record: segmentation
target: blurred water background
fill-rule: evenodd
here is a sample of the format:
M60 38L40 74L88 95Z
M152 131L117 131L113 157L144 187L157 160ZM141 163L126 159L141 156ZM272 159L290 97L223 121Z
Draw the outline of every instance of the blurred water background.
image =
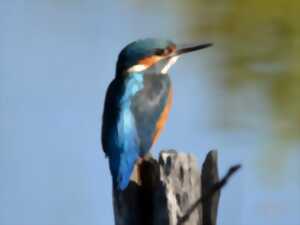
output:
M114 75L116 57L123 46L134 40L145 37L157 37L170 38L178 43L213 42L215 47L182 57L170 71L174 87L174 104L167 126L159 141L153 149L155 156L162 149L173 148L195 154L201 164L209 149L218 149L221 175L233 163L243 163L243 170L232 179L222 192L217 224L228 225L300 225L300 219L300 71L300 28L299 21L300 1L262 0L229 1L207 0L175 1L168 0L158 1L127 0L123 1L69 0L47 0L41 1L1 0L0 5L0 214L0 225L113 225L113 215L111 197L111 181L107 164L100 147L100 125L105 89Z

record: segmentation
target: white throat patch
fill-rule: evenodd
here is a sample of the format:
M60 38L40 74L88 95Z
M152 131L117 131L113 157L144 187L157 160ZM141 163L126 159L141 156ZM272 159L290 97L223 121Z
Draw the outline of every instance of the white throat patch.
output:
M147 65L142 64L139 64L135 65L129 68L127 71L129 73L141 72L145 70L150 67ZM162 74L166 74L171 67L171 66L175 64L176 61L178 60L179 56L173 56L166 64L162 69L161 72Z
M131 67L127 70L129 73L139 72L143 71L148 68L148 67L142 64L139 64L135 65Z
M166 74L172 65L175 64L176 61L178 60L179 56L173 56L167 63L163 68L161 71L162 74Z

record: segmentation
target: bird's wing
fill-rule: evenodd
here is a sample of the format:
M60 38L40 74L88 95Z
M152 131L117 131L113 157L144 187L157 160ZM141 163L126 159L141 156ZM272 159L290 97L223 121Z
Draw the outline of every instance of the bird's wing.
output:
M102 141L103 149L109 159L110 168L115 185L121 189L125 188L129 181L135 162L139 156L142 156L148 152L164 123L168 111L170 95L170 81L168 76L152 75L141 76L141 74L135 77L130 77L126 80L119 79L115 79L110 85L107 92L106 97L103 116L102 131Z
M140 154L142 156L148 152L151 146L157 138L167 118L171 103L172 96L171 95L171 83L168 75L160 75L154 74L152 75L148 74L144 76L143 88L132 98L131 110L134 116L138 138L139 138Z
M110 142L112 138L111 135L113 135L113 129L115 129L115 123L116 123L118 119L119 113L118 99L117 98L120 91L119 87L121 86L117 80L113 80L110 84L107 90L105 99L104 108L102 119L102 132L101 136L102 142L102 147L107 157L109 154L109 150Z
M136 79L133 77L128 79L120 77L113 80L108 89L105 102L102 127L102 141L103 149L109 159L109 165L115 187L122 190L128 185L135 163L139 156L140 150L139 142L137 134L134 116L130 108L132 101L132 99L143 86L143 80L141 75Z

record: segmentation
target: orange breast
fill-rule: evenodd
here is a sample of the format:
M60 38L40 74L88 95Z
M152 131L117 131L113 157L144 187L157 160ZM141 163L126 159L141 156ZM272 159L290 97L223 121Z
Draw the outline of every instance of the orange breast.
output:
M171 108L173 96L172 89L170 88L168 96L167 103L164 108L163 112L161 114L159 119L156 124L156 128L154 133L153 136L153 143L152 141L153 145L157 140L166 122Z

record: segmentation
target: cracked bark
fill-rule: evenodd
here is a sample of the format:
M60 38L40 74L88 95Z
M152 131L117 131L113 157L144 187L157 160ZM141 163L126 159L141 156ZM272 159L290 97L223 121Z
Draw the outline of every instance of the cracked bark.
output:
M217 213L219 198L219 189L209 198L202 202L202 204L197 204L193 210L186 215L192 204L201 198L204 193L207 193L212 186L219 181L217 162L217 152L213 151L209 152L204 162L200 173L195 157L189 154L183 153L179 153L173 150L161 151L158 161L150 156L145 159L139 166L135 168L135 174L140 174L133 177L128 187L122 193L113 189L113 198L115 221L115 225L176 225L180 224L185 225L216 225ZM181 221L180 218L186 218Z

